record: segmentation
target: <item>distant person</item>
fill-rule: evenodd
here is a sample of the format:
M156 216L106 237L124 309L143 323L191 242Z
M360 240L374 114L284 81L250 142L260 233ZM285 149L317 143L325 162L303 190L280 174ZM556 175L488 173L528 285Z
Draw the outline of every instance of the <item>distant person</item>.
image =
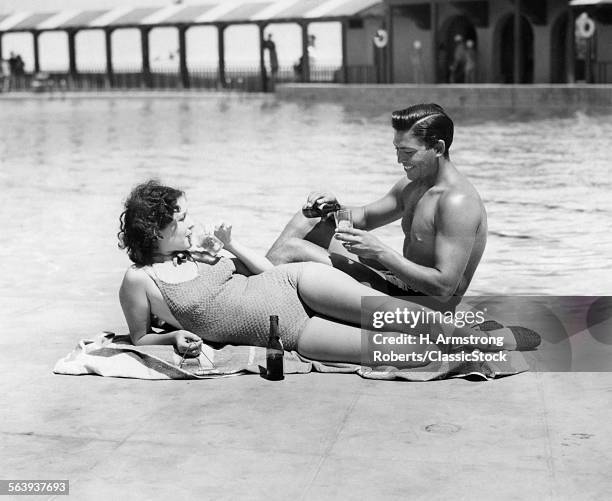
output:
M475 45L473 40L467 40L466 43L465 71L465 83L476 83L476 63L477 57L476 52Z
M465 83L466 49L465 44L462 36L458 34L454 37L455 45L453 56L453 60L450 69L450 83Z
M308 40L308 45L307 49L309 65L309 69L311 76L316 64L317 60L316 37L315 35L309 35Z
M308 44L307 49L309 60L309 62L311 66L315 63L317 55L316 44L316 36L312 34L308 36Z
M263 45L263 50L268 52L268 59L270 71L268 75L265 76L269 85L267 90L273 91L276 82L279 69L278 57L275 43L272 37L273 37L271 33L269 33L266 40L264 40Z
M303 68L303 56L300 56L299 60L293 65L295 80L299 82L300 81L302 80Z
M21 56L22 55L17 54L15 58L15 67L14 72L15 76L20 77L25 75L25 64Z
M333 217L308 219L299 211L288 224L266 255L275 264L304 261L314 261L334 266L376 289L394 296L423 296L422 304L434 309L445 310L453 309L467 290L485 249L487 238L487 218L484 205L476 189L451 161L449 151L453 142L454 128L453 122L443 109L435 104L418 104L391 114L397 162L401 164L405 173L381 199L362 206L352 207L354 230L336 233ZM404 238L402 253L398 253L369 231L401 219ZM307 200L308 206L324 202L338 202L337 197L329 191L321 190L310 193Z
M424 70L423 65L422 44L419 40L415 40L413 44L413 51L410 58L413 72L414 83L419 84L424 83Z
M309 69L311 71L315 64L316 60L316 36L312 34L308 36L307 53ZM301 55L297 63L293 65L295 76L297 81L301 81L304 80L304 55Z
M16 71L17 59L16 54L12 51L11 50L8 61L11 75L15 75Z
M263 44L263 48L268 51L270 68L271 75L276 78L279 69L279 65L277 52L275 43L273 40L273 36L270 32L267 37Z
M11 50L8 61L8 65L9 71L8 70L9 77L9 81L8 85L10 89L14 89L17 85L17 79L20 75L20 70L22 73L23 66L23 62L20 55L18 56Z

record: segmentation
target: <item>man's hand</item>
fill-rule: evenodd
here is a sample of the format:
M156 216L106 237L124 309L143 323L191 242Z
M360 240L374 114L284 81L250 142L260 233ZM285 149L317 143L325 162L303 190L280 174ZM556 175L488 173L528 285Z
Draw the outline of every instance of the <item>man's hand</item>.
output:
M361 257L378 259L385 252L390 248L384 244L376 237L369 232L353 228L336 233L335 238L343 242L343 245L348 251Z
M302 208L310 208L314 206L314 204L318 202L319 204L326 203L339 203L336 197L333 193L329 192L317 191L312 191L308 196L307 201Z
M175 345L178 352L187 356L196 357L200 354L202 346L202 339L196 335L188 331L183 330L175 331Z

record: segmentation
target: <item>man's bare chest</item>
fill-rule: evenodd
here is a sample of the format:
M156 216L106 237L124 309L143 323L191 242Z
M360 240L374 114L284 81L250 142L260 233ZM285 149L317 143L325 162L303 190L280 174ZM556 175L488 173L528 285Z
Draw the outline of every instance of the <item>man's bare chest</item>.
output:
M405 236L404 253L408 252L412 255L417 254L431 255L433 252L433 247L436 233L435 226L435 216L439 195L427 189L420 189L406 195L404 202L404 211L401 224Z

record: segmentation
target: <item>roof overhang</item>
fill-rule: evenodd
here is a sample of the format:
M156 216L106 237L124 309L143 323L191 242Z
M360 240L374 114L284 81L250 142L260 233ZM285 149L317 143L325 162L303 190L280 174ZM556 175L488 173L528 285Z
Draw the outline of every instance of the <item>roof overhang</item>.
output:
M185 5L175 4L164 7L122 7L104 10L76 10L53 12L24 12L0 13L0 32L59 30L98 28L117 28L126 27L219 24L292 22L326 20L339 20L354 17L382 16L383 0L212 0L199 5L193 4Z

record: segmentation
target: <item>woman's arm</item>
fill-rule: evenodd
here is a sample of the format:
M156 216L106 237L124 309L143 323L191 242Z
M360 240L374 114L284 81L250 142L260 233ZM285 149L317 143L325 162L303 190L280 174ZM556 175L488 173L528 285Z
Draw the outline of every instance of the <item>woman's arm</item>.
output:
M226 246L225 248L239 259L248 269L251 273L258 274L273 268L274 266L267 258L244 246L235 242L233 242L231 246Z
M193 355L197 355L201 348L202 341L197 335L183 330L160 334L153 332L150 322L151 311L146 291L148 276L141 270L134 268L129 268L125 275L119 293L120 302L127 322L131 341L135 346L150 345L175 345L179 353L187 352Z
M221 225L215 228L215 236L221 240L224 244L224 248L233 254L254 274L258 274L273 268L274 266L267 258L244 246L234 241L231 234L232 226L225 223L222 223Z

